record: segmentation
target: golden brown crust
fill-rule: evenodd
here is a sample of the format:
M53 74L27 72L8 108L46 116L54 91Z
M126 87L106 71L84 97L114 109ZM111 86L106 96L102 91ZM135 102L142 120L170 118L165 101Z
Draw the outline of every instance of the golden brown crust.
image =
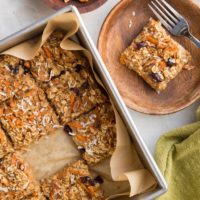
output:
M59 126L57 119L57 117L47 101L43 91L39 88L35 88L30 90L19 97L10 99L3 103L0 107L0 120L4 129L10 137L15 149L22 149L27 147L33 142L37 140L44 135L50 134L54 130Z
M38 200L43 200L42 195L40 191L39 185L34 178L33 178L30 170L19 155L15 153L11 153L6 156L1 160L0 165L0 199L3 200L27 200L32 198L33 197L37 197Z
M71 135L79 150L82 154L83 158L85 159L88 164L96 164L108 157L111 156L115 149L116 143L116 136L115 117L113 109L111 104L107 103L98 106L87 114L82 115L77 119L72 121L65 125L64 129L67 134Z
M105 199L101 190L99 182L91 177L90 173L89 173L87 165L85 165L83 161L80 160L69 166L60 171L53 176L49 178L42 180L41 181L41 189L45 197L46 197L50 200L77 200L81 199L88 200L101 200Z
M71 51L62 49L60 46L61 41L64 39L64 34L60 31L55 31L57 32L53 32L36 55L30 62L26 62L27 67L31 69L30 70L35 79L39 82L46 82L50 81L53 77L57 77L58 76L64 71L68 69L72 69L78 65L85 65L86 61L87 60L76 51Z
M179 44L170 37L162 26L160 22L150 19L148 24L144 28L142 32L134 39L132 43L121 55L120 59L120 63L126 66L130 69L136 71L138 75L142 77L148 84L158 92L166 89L168 83L173 79L180 73L182 69L189 69L193 68L191 61L191 54L187 51Z
M1 55L0 58L0 103L14 96L17 96L21 94L34 87L35 87L35 82L27 72L24 67L24 61L15 57L7 55Z
M101 90L86 70L82 66L78 66L80 67L72 71L67 71L59 77L52 80L47 84L43 87L47 95L47 97L55 109L60 119L61 124L65 125L64 124L86 112L90 111L96 104L105 102L108 100Z

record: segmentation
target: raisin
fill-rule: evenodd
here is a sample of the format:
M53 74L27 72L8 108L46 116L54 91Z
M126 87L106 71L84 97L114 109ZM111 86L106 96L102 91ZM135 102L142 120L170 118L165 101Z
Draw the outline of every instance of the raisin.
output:
M158 82L162 82L162 80L161 76L157 73L152 73L151 75L154 81Z
M24 70L24 74L25 74L29 73L29 69L25 67Z
M175 59L171 58L169 58L167 62L167 66L170 67L171 67L176 64Z
M81 89L83 89L84 90L89 88L89 84L88 81L86 81L81 85Z
M97 183L101 184L105 183L104 182L103 178L100 176L98 176L94 179Z
M51 69L48 69L48 74L50 78L51 76Z
M64 127L64 131L71 136L73 131L72 130L70 126L69 125L65 125Z
M89 180L88 178L88 182L91 186L95 186L96 182L95 180L90 178Z
M136 43L137 48L138 50L142 48L147 46L147 43L142 41L143 42Z
M85 177L80 177L81 182L85 184L86 183L87 183L90 178L89 176L83 176Z
M79 73L82 69L82 65L78 64L77 64L75 68L75 72Z
M80 92L78 88L74 87L75 88L70 88L71 92L72 90L78 97L80 94Z
M19 70L19 66L17 64L17 66L10 68L11 72L11 73L16 74L18 74Z
M84 147L79 147L78 149L81 154L84 154L85 152L86 151Z

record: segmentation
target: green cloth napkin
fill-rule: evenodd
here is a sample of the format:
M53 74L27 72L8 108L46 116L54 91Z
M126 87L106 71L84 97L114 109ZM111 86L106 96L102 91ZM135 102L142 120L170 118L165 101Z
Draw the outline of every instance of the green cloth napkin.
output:
M156 148L155 157L158 165L166 179L169 188L167 193L157 199L160 200L200 200L200 107L197 111L197 122L174 130L169 132L164 135L158 140Z

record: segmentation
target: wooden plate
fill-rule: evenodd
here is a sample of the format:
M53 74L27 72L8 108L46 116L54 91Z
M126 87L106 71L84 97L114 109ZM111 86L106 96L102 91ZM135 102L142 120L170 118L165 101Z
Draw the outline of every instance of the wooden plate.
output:
M89 2L87 3L81 3L77 1L79 0L70 0L70 2L68 3L64 3L63 0L43 0L47 5L53 9L57 10L62 8L68 5L73 5L77 7L81 13L84 13L89 12L96 9L105 3L108 0L89 0Z
M178 111L188 106L200 97L200 50L191 43L188 39L180 37L175 37L174 39L184 46L187 50L191 52L196 68L190 71L183 70L175 79L171 81L166 90L162 93L158 94L152 89L134 72L119 64L119 59L120 53L132 42L133 38L137 36L149 19L153 15L148 6L149 0L123 0L112 10L106 19L101 30L98 43L98 49L119 91L127 106L140 112L151 114L166 114ZM200 28L199 24L200 16L200 8L190 0L180 0L176 1L172 0L167 1L178 10L182 14L186 17L191 27L192 32L196 37L200 38Z

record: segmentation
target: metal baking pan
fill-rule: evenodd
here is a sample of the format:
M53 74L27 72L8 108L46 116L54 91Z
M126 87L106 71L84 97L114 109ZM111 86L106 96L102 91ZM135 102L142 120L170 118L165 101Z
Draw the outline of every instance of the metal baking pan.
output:
M80 27L78 31L77 36L82 45L90 51L93 55L94 67L100 77L111 97L123 121L126 126L135 146L140 158L144 165L152 174L158 182L158 186L154 190L141 195L136 196L131 198L125 198L132 200L140 200L138 199L147 200L154 199L167 191L167 185L154 160L149 152L140 135L133 121L130 116L128 111L123 101L106 68L88 32L76 7L72 6L68 6L64 8L49 16L37 21L29 26L23 29L0 41L0 52L1 52L9 48L41 33L45 26L48 21L56 16L66 12L72 12L76 14L80 22Z

